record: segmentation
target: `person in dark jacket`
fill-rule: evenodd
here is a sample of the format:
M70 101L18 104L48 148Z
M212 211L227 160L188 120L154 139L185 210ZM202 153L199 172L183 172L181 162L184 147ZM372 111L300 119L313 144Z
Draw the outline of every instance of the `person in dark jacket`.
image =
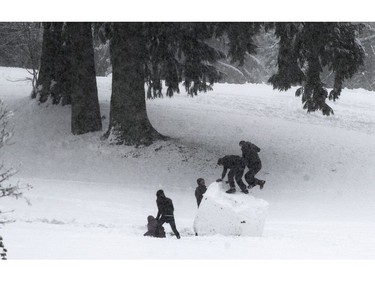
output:
M228 176L228 180L230 187L231 188L225 192L228 193L233 193L236 191L235 187L234 178L243 193L248 193L246 186L242 180L242 176L243 176L246 165L246 163L245 159L239 156L235 155L228 155L221 158L219 159L217 164L223 166L223 170L221 178L216 181L222 181L225 177L227 173L228 168L229 170Z
M197 181L198 186L196 187L195 191L195 195L197 202L198 208L203 198L203 194L207 191L207 188L205 184L205 180L202 178L198 178Z
M165 231L163 226L160 226L158 229L158 221L151 215L150 214L147 218L148 221L147 228L148 231L144 234L144 236L148 236L161 238L165 238L166 236Z
M248 184L250 189L257 185L259 185L261 190L262 189L266 181L255 178L255 175L261 170L262 166L261 161L258 154L261 151L259 147L252 143L247 141L241 141L239 142L240 148L241 146L242 154L243 158L246 160L246 164L249 170L248 171L245 175L245 179Z
M173 231L177 238L178 239L180 239L180 235L176 228L176 226L174 216L174 207L171 199L167 198L165 195L163 190L158 190L156 194L157 198L156 203L157 203L158 211L156 218L157 221L158 219L158 227L160 227L165 223L169 223Z

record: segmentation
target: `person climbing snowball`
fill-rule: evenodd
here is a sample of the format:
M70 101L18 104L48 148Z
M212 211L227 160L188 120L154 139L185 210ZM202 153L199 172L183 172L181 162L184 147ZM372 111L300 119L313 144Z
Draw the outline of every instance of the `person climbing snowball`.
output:
M255 175L261 170L262 166L261 161L259 157L258 152L260 152L260 148L254 144L248 141L243 141L242 139L239 143L240 148L241 146L242 154L243 157L246 161L246 166L247 166L249 170L248 171L245 175L245 179L249 186L247 187L250 189L257 185L259 185L261 190L262 189L266 181L255 178Z
M246 165L246 163L245 159L239 156L235 155L228 155L223 157L218 160L217 164L223 166L223 170L221 178L222 179L218 179L217 182L222 181L225 177L227 173L228 168L229 170L228 176L228 180L230 187L231 188L225 192L227 193L233 193L236 191L235 187L234 178L243 193L247 194L248 192L246 186L242 180L242 176L243 176Z
M203 198L203 194L207 191L207 188L205 184L205 180L202 178L198 178L197 181L198 186L196 187L195 191L195 195L198 207L199 209L199 206Z
M172 230L178 239L180 239L180 235L176 228L176 226L174 216L174 208L173 203L171 199L166 197L163 190L158 190L156 194L157 198L156 203L157 203L158 211L156 218L158 222L158 227L161 227L165 222L170 224Z

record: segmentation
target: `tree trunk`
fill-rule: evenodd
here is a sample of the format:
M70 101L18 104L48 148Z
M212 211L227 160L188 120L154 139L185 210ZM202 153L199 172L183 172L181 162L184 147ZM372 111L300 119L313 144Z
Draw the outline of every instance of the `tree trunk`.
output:
M320 79L320 74L322 71L321 66L317 52L310 55L307 59L308 63L306 74L306 82L304 88L304 94L302 98L304 104L303 108L308 110L306 112L313 112L318 110L322 111L323 115L329 115L334 113L331 107L326 104L326 100L328 93Z
M48 23L43 23L43 40L41 60L40 69L37 82L36 89L32 94L32 98L37 98L41 103L45 102L51 94L51 89L53 88L56 75L56 68L58 61L58 52L61 47L61 42L57 39L61 38L62 23Z
M96 76L94 58L93 40L92 35L91 23L67 23L67 45L69 46L70 60L70 82L72 103L71 128L73 134L82 134L95 131L100 131L102 128L96 80Z
M155 140L165 138L153 128L147 116L146 107L144 84L145 75L144 70L146 55L145 40L142 35L143 23L114 23L113 30L113 36L111 44L112 70L112 92L110 110L110 122L108 131L105 137L111 137L118 144L124 144L133 145L144 144L149 145Z
M44 23L42 53L41 58L40 69L35 91L34 89L31 98L38 98L39 102L44 103L51 97L53 104L59 104L61 100L63 105L71 103L69 81L70 77L69 75L70 67L68 63L68 54L65 49L63 36L64 30L63 31L64 23L60 22L55 23Z

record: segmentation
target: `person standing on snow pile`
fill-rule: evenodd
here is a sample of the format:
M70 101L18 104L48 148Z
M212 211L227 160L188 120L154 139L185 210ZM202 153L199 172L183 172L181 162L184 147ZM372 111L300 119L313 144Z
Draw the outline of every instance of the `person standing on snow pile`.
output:
M246 161L246 164L249 170L245 175L245 179L249 186L247 187L250 189L257 185L259 185L261 190L262 189L266 181L255 178L255 175L261 170L262 166L261 161L258 154L261 151L259 147L252 143L247 141L241 141L240 140L239 145L241 148L243 157Z
M163 226L160 226L159 228L158 221L151 215L150 214L147 218L148 221L147 228L148 231L144 234L144 236L148 236L160 238L165 238L166 236L165 231Z
M205 184L205 180L202 178L198 178L197 181L198 186L196 187L195 191L195 195L197 202L198 208L203 198L203 194L207 191L207 188Z
M176 226L174 216L174 208L172 200L166 197L163 190L158 190L156 194L157 198L156 203L157 203L158 211L156 218L157 221L158 219L158 227L161 227L165 222L170 224L172 230L178 239L180 239L180 235L176 228Z
M228 155L223 157L218 160L217 164L223 166L223 170L221 179L218 179L217 182L218 182L222 181L225 177L228 169L229 169L228 177L228 181L230 186L230 189L225 192L227 193L233 193L236 191L235 186L234 179L235 179L242 192L246 194L248 193L246 186L242 180L242 176L243 176L246 165L246 163L245 159L239 156L235 155Z

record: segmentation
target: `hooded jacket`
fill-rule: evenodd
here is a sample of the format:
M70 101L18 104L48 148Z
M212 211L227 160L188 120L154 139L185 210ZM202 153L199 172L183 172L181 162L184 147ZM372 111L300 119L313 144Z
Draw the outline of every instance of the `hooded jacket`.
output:
M236 155L228 155L223 157L218 160L218 165L222 165L223 166L223 170L221 179L224 179L227 173L227 170L240 171L245 169L246 165L246 159L243 158L243 157Z
M159 227L158 222L154 217L150 215L147 219L148 220L147 229L148 231L143 235L146 236L157 237L161 238L165 238L166 236L165 231L163 226L160 226Z
M207 191L207 187L204 185L198 185L200 186L196 187L195 191L195 195L197 202L199 208L199 206L203 198L203 194Z
M249 167L251 167L259 165L261 162L260 157L259 159L258 152L262 151L260 149L260 148L250 142L245 142L242 146L241 148L243 157L244 158L246 159L247 165Z
M173 205L172 200L166 197L163 192L158 192L157 197L156 204L157 202L158 211L156 219L158 220L161 217L159 216L173 217L174 210L174 206Z

